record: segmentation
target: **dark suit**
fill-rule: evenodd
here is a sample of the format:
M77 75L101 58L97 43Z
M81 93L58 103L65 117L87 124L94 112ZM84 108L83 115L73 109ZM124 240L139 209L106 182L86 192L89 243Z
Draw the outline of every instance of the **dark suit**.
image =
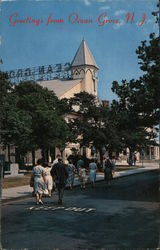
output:
M58 188L59 203L62 203L62 201L65 185L66 180L68 176L68 174L67 170L66 165L61 162L56 163L54 166L53 166L51 170L51 174L56 184L57 190Z

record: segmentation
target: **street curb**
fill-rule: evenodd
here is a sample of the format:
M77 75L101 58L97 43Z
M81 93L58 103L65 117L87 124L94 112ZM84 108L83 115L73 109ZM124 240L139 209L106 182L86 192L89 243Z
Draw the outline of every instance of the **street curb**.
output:
M0 202L2 206L3 202L4 204L14 201L16 201L30 197L31 198L35 198L31 196L31 192L30 194L24 195L17 197L13 197L6 199L2 199L1 197ZM113 181L115 179L127 177L129 176L142 174L150 172L155 171L159 172L160 170L160 169L150 169L142 172L132 173L127 173L129 174L125 173L127 174L122 176L117 176L113 177ZM105 181L104 178L103 179L97 180L96 181L96 182L100 182ZM80 187L80 183L76 184L74 186L76 189L79 185ZM87 182L86 185L88 185L91 183ZM68 187L64 188L67 189L67 188ZM43 196L46 197L48 196Z
M126 177L134 175L137 175L146 173L150 172L155 171L159 172L160 170L160 169L151 169L141 172L133 173L129 173L123 176L118 176L113 178L113 179Z

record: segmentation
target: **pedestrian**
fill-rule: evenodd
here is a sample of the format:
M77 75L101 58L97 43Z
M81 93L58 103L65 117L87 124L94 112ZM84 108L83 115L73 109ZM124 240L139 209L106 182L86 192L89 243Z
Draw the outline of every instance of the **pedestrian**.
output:
M85 185L87 180L86 171L85 167L83 166L85 165L81 166L79 173L80 180L81 186L81 188L85 189Z
M134 154L134 166L136 166L136 163L137 159L136 154Z
M73 188L74 180L75 170L75 166L74 166L72 161L70 158L69 160L68 169L67 167L68 171L68 177L67 182L69 185L70 190L74 189Z
M92 188L94 188L95 184L96 176L97 164L96 164L94 159L92 159L90 165L89 163L89 168L90 172L89 174L91 185L92 183Z
M52 190L53 186L53 181L52 177L50 173L51 169L52 168L48 166L48 163L44 163L45 172L46 184L46 188L48 191L48 196L51 197Z
M105 163L104 177L106 181L106 182L109 186L111 179L112 181L113 176L112 175L112 162L108 157Z
M56 184L56 186L58 190L58 204L61 205L62 203L62 202L64 191L65 186L67 178L68 178L68 174L67 169L65 164L63 164L62 158L63 157L59 156L58 161L58 163L57 163L52 167L51 172L51 176L53 177Z
M43 161L42 159L38 159L37 161L37 165L33 168L32 172L32 176L31 177L34 181L34 193L36 197L36 202L37 206L39 204L43 205L42 196L44 192L45 188L46 179L45 178L45 171L43 167Z
M52 164L51 165L51 170L53 166L57 163L58 163L58 158L61 157L60 154L57 154L55 159L54 159ZM54 177L53 180L53 189L55 192L56 188L56 184L54 180Z
M51 167L53 167L57 162L58 164L58 159L60 156L60 154L57 154L55 159L54 159L52 164Z
M77 162L77 172L79 177L80 173L80 170L83 165L84 167L84 162L82 158L82 156L80 156L78 161Z
M102 166L103 166L103 170L105 170L105 167L106 157L103 157L103 161Z
M115 156L113 156L112 159L112 176L113 176L115 172L116 162Z

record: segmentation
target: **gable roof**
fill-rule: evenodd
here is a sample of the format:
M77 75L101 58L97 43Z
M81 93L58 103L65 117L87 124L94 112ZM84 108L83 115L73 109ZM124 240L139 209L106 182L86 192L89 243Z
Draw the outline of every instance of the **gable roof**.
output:
M87 45L86 41L83 39L79 47L73 60L71 64L72 67L77 66L90 65L96 67L98 70L98 67L92 54Z
M49 90L54 91L54 92L58 98L60 97L70 90L74 87L81 82L81 79L71 80L64 80L54 79L56 80L40 81L37 83L40 84L43 88L47 88Z

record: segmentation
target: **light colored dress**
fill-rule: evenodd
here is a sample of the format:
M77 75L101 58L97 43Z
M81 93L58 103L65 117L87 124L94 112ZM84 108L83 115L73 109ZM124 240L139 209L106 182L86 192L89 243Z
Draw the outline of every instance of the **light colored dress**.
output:
M87 179L86 173L86 169L85 168L81 168L80 171L80 179L81 183L86 183Z
M34 167L32 171L32 172L34 176L34 193L35 195L38 191L39 194L43 194L43 193L45 189L45 184L43 178L44 173L45 169L40 165L38 165Z
M91 182L95 182L96 178L96 171L97 167L96 163L93 162L89 164L90 174L89 173L90 181Z
M52 190L53 186L53 181L52 177L50 173L51 169L50 167L46 167L45 170L46 183L46 187L48 190Z
M73 164L68 164L68 169L67 167L68 173L68 177L67 182L69 185L73 185L74 181L75 167Z

